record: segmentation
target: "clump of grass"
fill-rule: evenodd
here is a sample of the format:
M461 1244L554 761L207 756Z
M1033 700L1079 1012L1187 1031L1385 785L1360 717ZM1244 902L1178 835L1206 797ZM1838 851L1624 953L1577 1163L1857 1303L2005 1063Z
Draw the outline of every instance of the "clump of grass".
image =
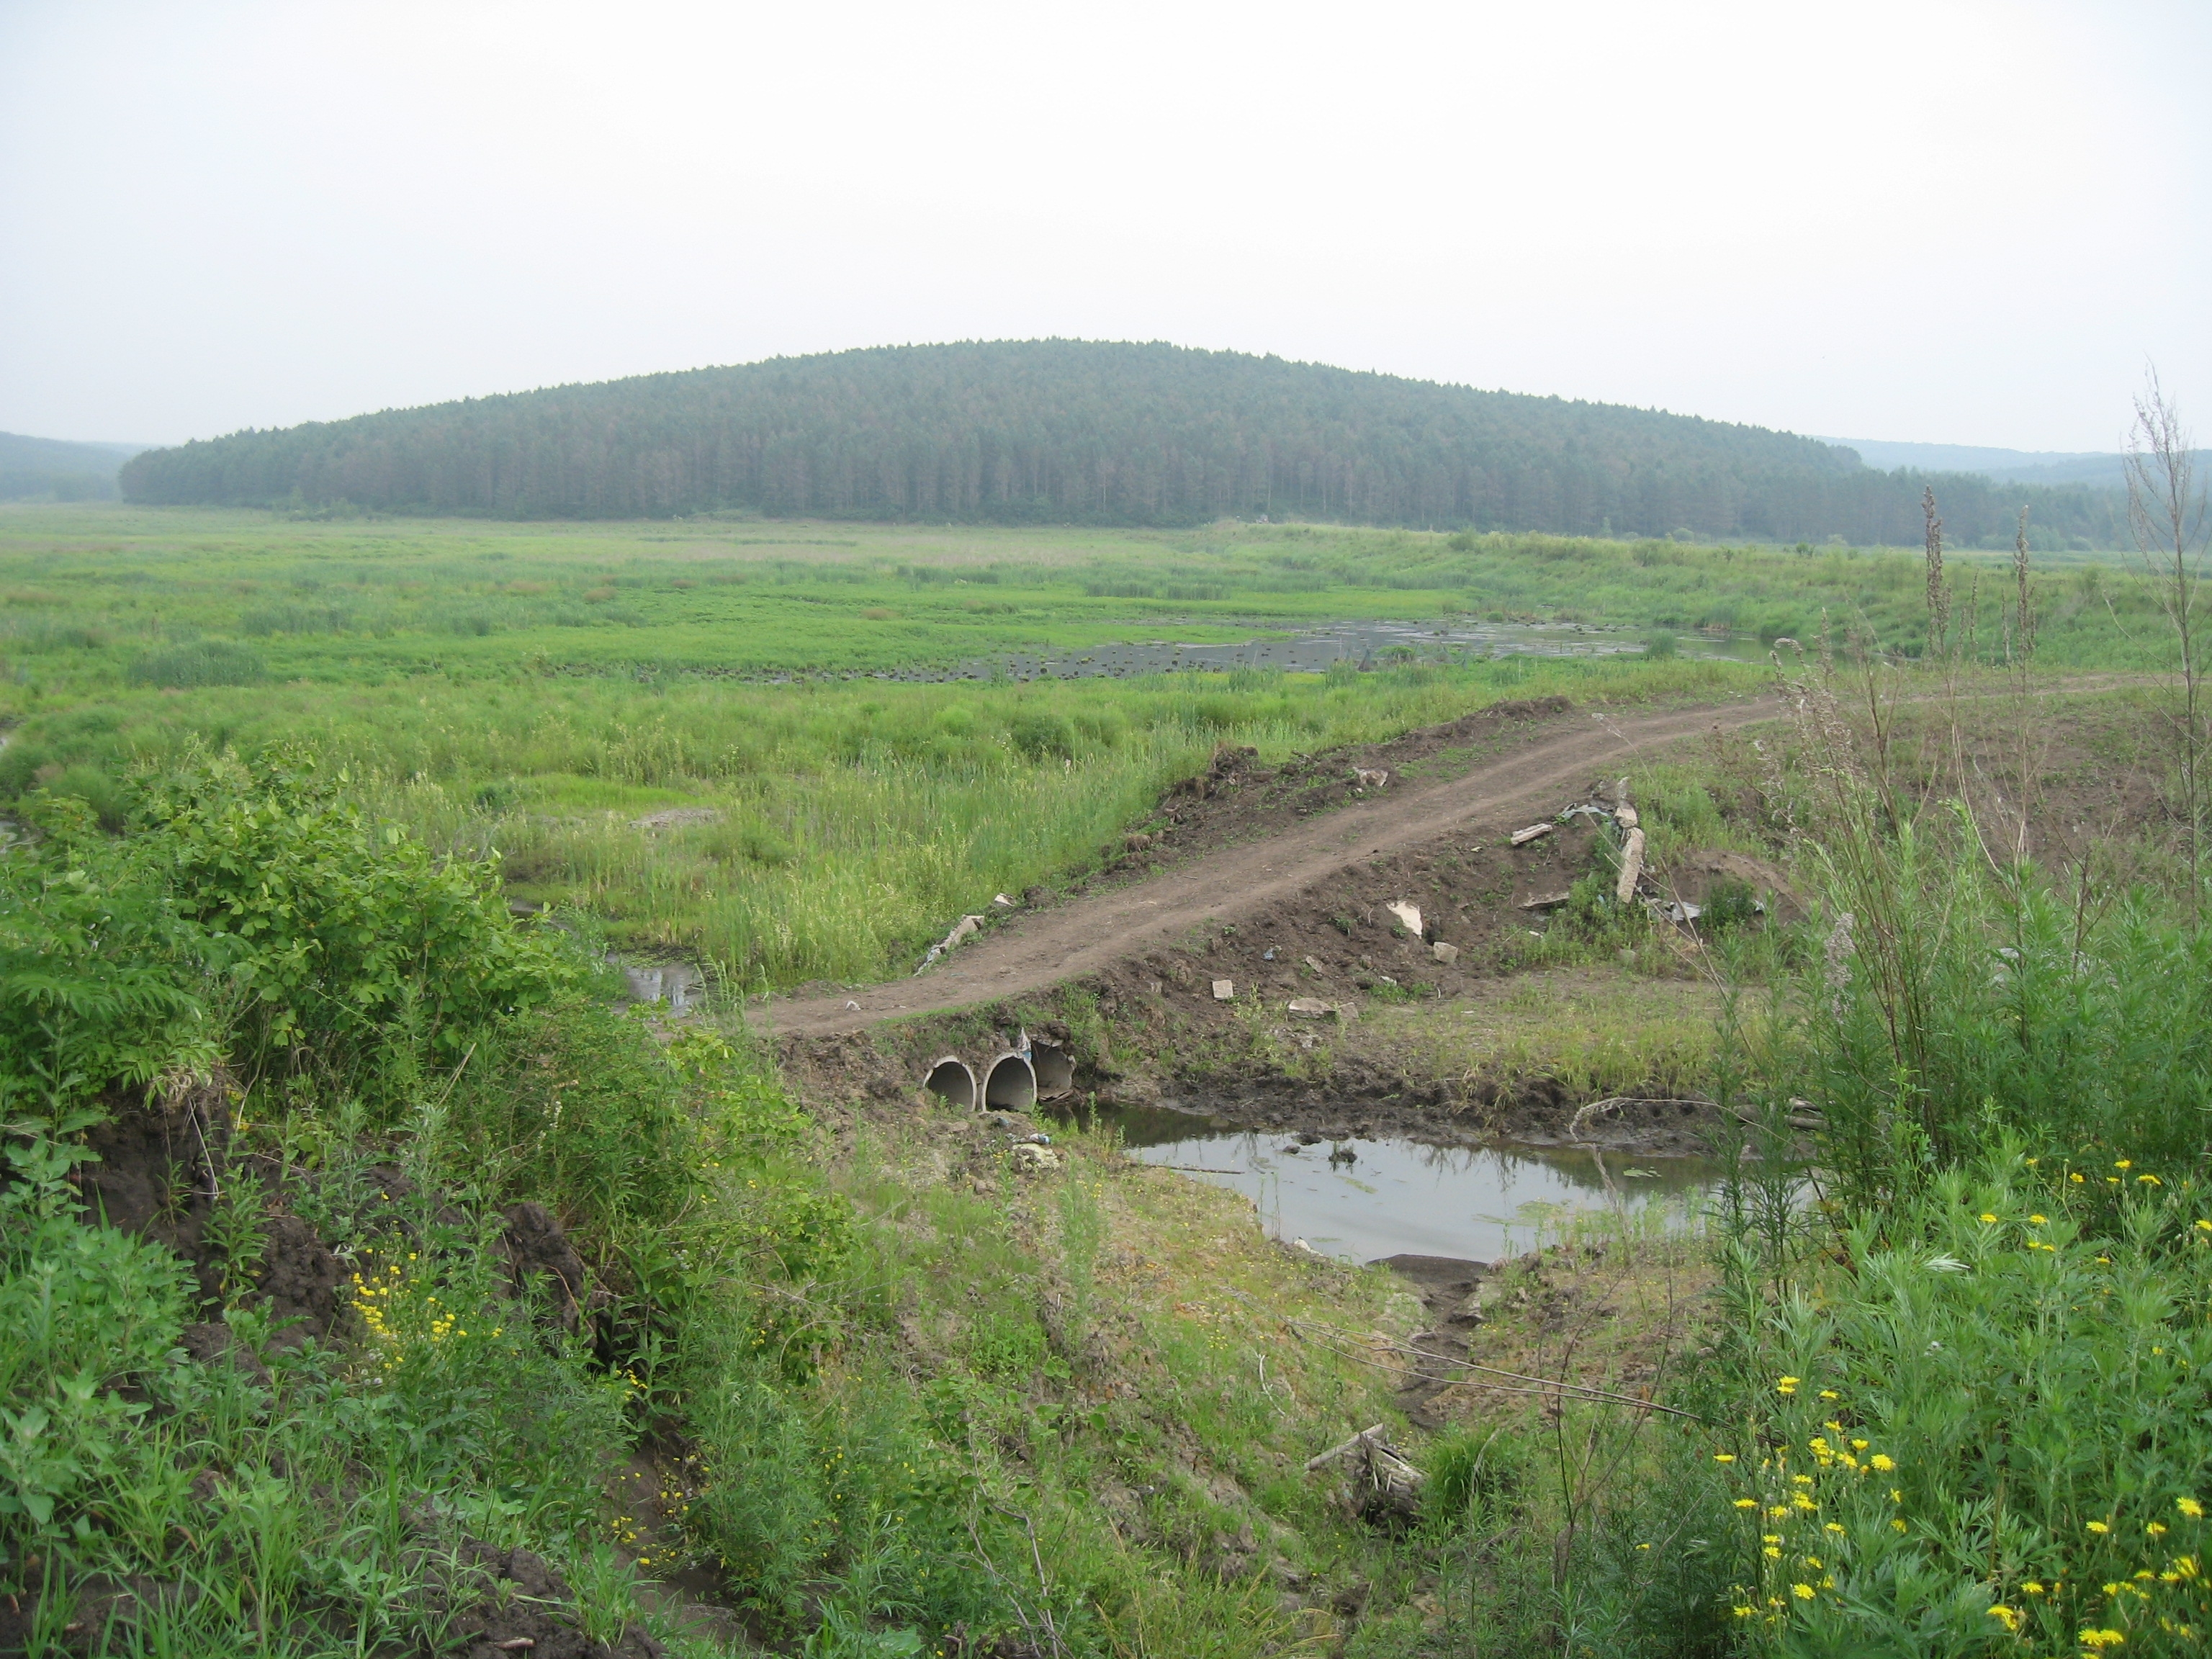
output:
M266 669L262 657L247 647L221 640L207 640L177 645L147 653L131 665L125 676L132 684L178 690L255 684L265 678Z

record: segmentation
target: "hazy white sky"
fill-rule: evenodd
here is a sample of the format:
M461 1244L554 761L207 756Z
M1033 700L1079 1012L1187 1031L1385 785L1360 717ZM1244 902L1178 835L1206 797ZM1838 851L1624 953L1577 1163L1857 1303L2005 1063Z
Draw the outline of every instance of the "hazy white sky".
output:
M2212 428L2212 6L2196 0L1670 3L781 3L0 0L0 429L54 436L162 441L539 385L890 342L1064 335L1226 347L1491 386L1643 404L1817 433L2051 449L2116 447L2147 358Z

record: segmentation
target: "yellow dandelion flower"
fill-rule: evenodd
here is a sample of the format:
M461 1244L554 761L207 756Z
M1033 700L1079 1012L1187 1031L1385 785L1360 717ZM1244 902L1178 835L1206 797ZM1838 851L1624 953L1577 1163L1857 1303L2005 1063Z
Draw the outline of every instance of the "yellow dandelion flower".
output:
M1868 1460L1870 1467L1878 1471L1887 1473L1894 1470L1897 1466L1893 1459L1887 1454L1875 1454Z
M2112 1529L2109 1524L2102 1521L2092 1521L2087 1523L2087 1530L2093 1534L2109 1534Z
M2180 1513L2191 1519L2202 1518L2204 1513L2203 1504L2192 1497L2185 1496L2176 1499L2177 1507Z
M1993 1224L1997 1223L1999 1219L1998 1216L1992 1212L1984 1212L1980 1214L1979 1220L1985 1224Z
M1808 1601L1814 1599L1815 1592L1811 1584L1802 1583L1794 1583L1791 1588L1793 1595L1801 1600Z

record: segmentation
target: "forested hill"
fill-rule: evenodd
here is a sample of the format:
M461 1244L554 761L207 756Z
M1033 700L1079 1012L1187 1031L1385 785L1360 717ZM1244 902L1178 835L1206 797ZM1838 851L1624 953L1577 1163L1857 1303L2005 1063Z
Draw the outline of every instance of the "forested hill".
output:
M144 446L121 444L72 442L0 433L0 500L48 499L62 501L111 500L117 495L117 473L123 463Z
M1774 431L1636 409L1453 386L1239 354L1146 345L1052 340L872 349L535 391L201 441L137 456L122 473L125 497L144 503L343 503L389 512L618 519L735 508L783 516L1177 526L1230 515L1598 534L1664 535L1679 528L1719 537L1912 543L1922 534L1917 477L1868 471L1852 451ZM2109 542L2119 521L2106 492L1999 488L1983 479L1948 478L1942 507L1955 538L2006 535L2024 493L2044 530Z

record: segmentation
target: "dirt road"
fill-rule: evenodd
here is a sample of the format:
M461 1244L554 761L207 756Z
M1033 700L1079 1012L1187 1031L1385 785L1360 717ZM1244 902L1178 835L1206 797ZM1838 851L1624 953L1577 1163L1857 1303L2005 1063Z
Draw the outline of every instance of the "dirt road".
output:
M1455 779L1390 789L1264 841L1222 848L1151 878L1015 918L927 973L841 995L773 1002L753 1016L780 1035L820 1036L856 1030L884 1021L1000 1000L1093 973L1203 922L1220 922L1320 882L1351 861L1415 848L1468 827L1507 830L1552 811L1593 776L1680 741L1779 718L1784 710L1778 699L1763 699L1652 714L1576 711L1554 732Z

